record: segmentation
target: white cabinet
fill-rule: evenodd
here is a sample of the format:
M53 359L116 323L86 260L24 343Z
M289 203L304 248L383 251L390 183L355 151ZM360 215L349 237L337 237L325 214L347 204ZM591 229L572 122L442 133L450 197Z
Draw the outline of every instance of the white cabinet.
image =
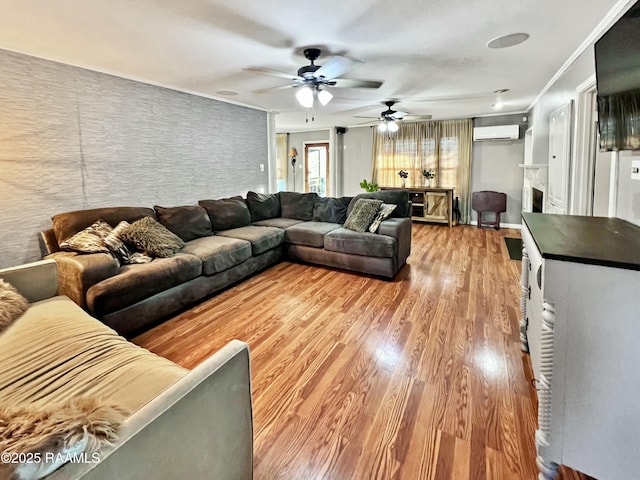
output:
M638 296L640 289L640 227L619 219L524 213L522 234L524 244L521 284L521 337L524 349L530 352L538 401L538 427L535 438L541 480L554 478L560 463L600 479L637 480L640 470L640 406L640 370L637 365L640 348L640 318Z
M551 112L549 119L549 146L548 169L548 183L546 191L547 195L546 206L546 212L553 213L565 213L568 209L571 142L571 130L572 102L565 105Z

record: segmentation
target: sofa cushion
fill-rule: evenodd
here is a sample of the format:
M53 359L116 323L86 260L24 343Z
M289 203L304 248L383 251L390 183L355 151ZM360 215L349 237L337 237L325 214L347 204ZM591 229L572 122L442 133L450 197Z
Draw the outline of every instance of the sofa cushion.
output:
M403 218L404 217L409 217L411 213L409 206L409 194L407 190L381 190L381 191L359 194L352 199L349 205L347 214L349 214L354 207L357 200L362 198L369 199L375 199L380 200L387 204L396 204L397 208L392 213L391 217Z
M234 197L215 200L201 200L197 203L206 209L212 223L212 228L214 232L237 228L249 225L251 222L251 215L246 203L239 195Z
M345 223L347 216L347 209L352 197L342 197L338 198L330 197L325 197L316 199L313 214L313 221L322 222L337 223L341 225Z
M359 255L387 258L391 258L394 256L397 246L396 240L392 237L367 232L363 233L357 232L344 228L339 228L326 234L324 240L324 248L331 251Z
M250 191L249 191L246 198L246 202L251 214L251 221L253 222L279 217L281 213L280 201L279 194L262 194Z
M156 206L154 207L158 221L174 234L180 237L183 241L187 242L195 238L204 237L212 234L212 224L207 212L202 206L196 205L190 206L167 207Z
M161 257L170 257L184 247L184 243L181 238L169 231L168 229L151 217L146 217L136 221L129 225L124 225L117 237L134 246L138 250L152 256Z
M303 222L302 220L280 217L254 222L253 225L261 226L274 227L282 229L285 229L289 227Z
M194 255L201 259L203 274L209 276L229 269L243 262L252 256L252 252L251 243L247 241L215 235L213 236L197 238L187 243L181 252Z
M369 227L373 221L379 208L382 204L382 200L366 199L359 199L349 214L343 227L358 232L365 232Z
M287 218L292 218L307 221L313 221L313 212L316 200L320 197L315 193L280 192L281 216Z
M16 404L36 402L43 404L66 401L81 396L91 396L116 402L131 411L136 411L168 387L187 374L188 370L127 341L111 329L89 315L67 297L57 296L31 304L27 312L0 336L0 364L4 366L0 371L0 404Z
M93 285L86 293L87 307L90 312L99 317L126 307L202 275L202 261L197 256L183 253L179 253L169 258L156 258L151 263L126 265L121 268L118 274Z
M313 221L309 222L305 222L294 225L285 230L285 241L288 243L300 245L304 245L321 248L324 246L324 236L331 231L341 227L341 225L336 223L318 222Z
M113 208L102 208L73 211L55 215L52 217L53 223L53 228L58 244L80 231L86 228L99 219L103 220L113 227L123 220L133 222L144 217L149 216L155 218L155 213L153 209L142 207L115 207Z
M249 226L228 230L217 233L221 236L245 240L251 243L252 255L257 256L282 244L284 240L284 231L278 228L259 226Z

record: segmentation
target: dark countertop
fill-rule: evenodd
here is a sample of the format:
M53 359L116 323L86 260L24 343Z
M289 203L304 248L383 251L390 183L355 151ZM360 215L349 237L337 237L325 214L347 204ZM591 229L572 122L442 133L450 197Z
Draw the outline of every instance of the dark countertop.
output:
M640 227L618 218L595 217L533 213L523 213L522 216L543 258L573 262L636 270L640 270Z

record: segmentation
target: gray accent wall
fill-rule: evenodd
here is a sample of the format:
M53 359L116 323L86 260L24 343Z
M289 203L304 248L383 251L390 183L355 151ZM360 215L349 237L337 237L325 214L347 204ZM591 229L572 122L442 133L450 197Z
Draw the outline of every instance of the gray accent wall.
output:
M521 224L522 198L523 179L524 173L519 164L524 163L524 133L527 127L526 114L515 114L486 117L479 117L474 119L474 127L517 124L520 126L519 139L515 140L500 140L478 141L473 142L472 159L471 193L475 191L490 190L506 193L507 197L507 211L501 215L501 223L512 224ZM472 221L477 221L477 213L472 211Z
M249 190L268 191L268 169L260 172L260 163L267 165L267 116L265 112L16 53L0 50L0 268L37 260L41 255L37 233L51 226L51 215L67 211L106 206L170 206L194 204L200 199L244 194Z

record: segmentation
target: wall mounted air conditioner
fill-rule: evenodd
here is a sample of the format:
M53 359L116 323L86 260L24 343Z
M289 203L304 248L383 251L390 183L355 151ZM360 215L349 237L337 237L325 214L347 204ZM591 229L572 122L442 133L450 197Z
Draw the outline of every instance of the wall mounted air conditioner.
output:
M473 141L499 140L514 140L519 138L519 125L503 125L499 126L474 127L473 132Z

